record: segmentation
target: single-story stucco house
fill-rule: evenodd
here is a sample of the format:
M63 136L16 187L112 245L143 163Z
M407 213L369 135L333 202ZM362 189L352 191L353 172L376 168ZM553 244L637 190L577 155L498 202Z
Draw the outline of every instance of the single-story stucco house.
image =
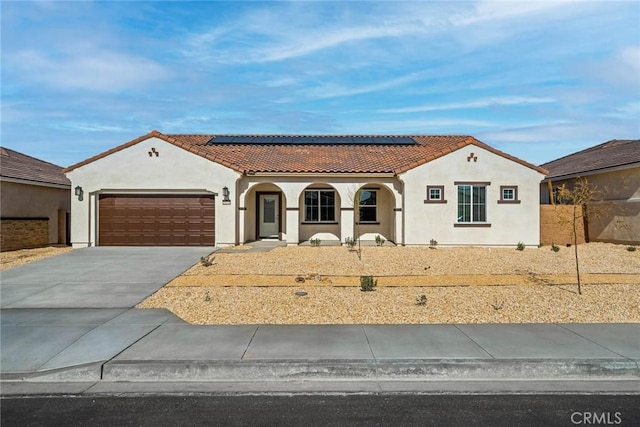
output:
M69 244L69 230L71 202L70 182L62 171L62 167L27 155L5 147L0 147L0 250L5 251L45 246L55 244Z
M72 198L72 242L74 247L114 245L236 245L265 238L282 240L293 246L316 237L323 242L343 242L348 238L374 240L377 235L399 245L428 245L432 239L443 245L515 245L521 241L528 245L538 245L540 182L545 178L546 170L497 150L470 136L411 136L205 135L165 134L153 132L69 167L65 171L78 195Z
M585 240L629 244L640 244L640 140L611 140L541 165L548 170L548 175L541 185L541 204L548 205L558 203L557 196L558 188L564 185L571 189L577 178L583 178L596 188L593 202L585 207Z

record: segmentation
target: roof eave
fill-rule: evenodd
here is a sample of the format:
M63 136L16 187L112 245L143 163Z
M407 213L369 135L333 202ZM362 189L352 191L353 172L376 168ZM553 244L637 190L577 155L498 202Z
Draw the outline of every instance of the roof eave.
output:
M71 183L67 184L56 183L44 181L30 180L21 178L17 178L5 176L0 176L0 181L5 182L10 182L14 183L46 187L64 189L71 189Z
M551 176L547 176L544 181L555 181L571 179L575 178L595 175L603 173L614 172L616 171L630 169L636 167L640 167L640 162L635 162L622 165L620 165L602 168L585 171L576 172L567 174Z

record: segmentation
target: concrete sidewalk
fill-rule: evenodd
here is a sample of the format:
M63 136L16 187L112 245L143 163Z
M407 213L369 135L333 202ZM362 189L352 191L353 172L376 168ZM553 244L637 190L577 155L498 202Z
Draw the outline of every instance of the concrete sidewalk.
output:
M314 381L318 380L379 381L410 381L523 379L542 380L580 379L599 380L640 380L640 324L398 325L264 325L208 326L188 325L166 310L120 309L7 309L0 312L2 322L1 377L4 381L120 382L153 382Z

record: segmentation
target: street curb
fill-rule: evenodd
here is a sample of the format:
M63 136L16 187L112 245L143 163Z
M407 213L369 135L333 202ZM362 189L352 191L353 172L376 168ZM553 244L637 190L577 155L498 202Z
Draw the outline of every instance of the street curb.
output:
M493 359L483 360L475 359L401 360L312 360L210 361L112 361L104 365L102 379L106 381L233 381L256 380L357 380L368 379L391 380L484 379L550 379L603 378L640 379L640 370L636 362L626 359Z

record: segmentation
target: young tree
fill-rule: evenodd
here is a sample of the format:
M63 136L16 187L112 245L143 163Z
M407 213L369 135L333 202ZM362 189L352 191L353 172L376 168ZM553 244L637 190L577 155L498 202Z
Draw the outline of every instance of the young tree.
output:
M578 253L578 227L584 227L585 236L588 234L586 229L589 218L593 219L602 216L604 205L593 204L600 200L601 193L596 186L590 183L586 178L579 177L574 180L573 184L570 188L564 183L557 189L557 195L559 203L566 205L573 205L572 212L568 218L564 215L560 215L560 225L570 225L573 242L576 272L578 291L578 295L582 293L579 258Z
M348 196L353 206L354 211L355 231L356 236L355 238L357 242L358 248L356 252L360 261L361 259L360 226L360 204L361 190L354 186L349 192Z

